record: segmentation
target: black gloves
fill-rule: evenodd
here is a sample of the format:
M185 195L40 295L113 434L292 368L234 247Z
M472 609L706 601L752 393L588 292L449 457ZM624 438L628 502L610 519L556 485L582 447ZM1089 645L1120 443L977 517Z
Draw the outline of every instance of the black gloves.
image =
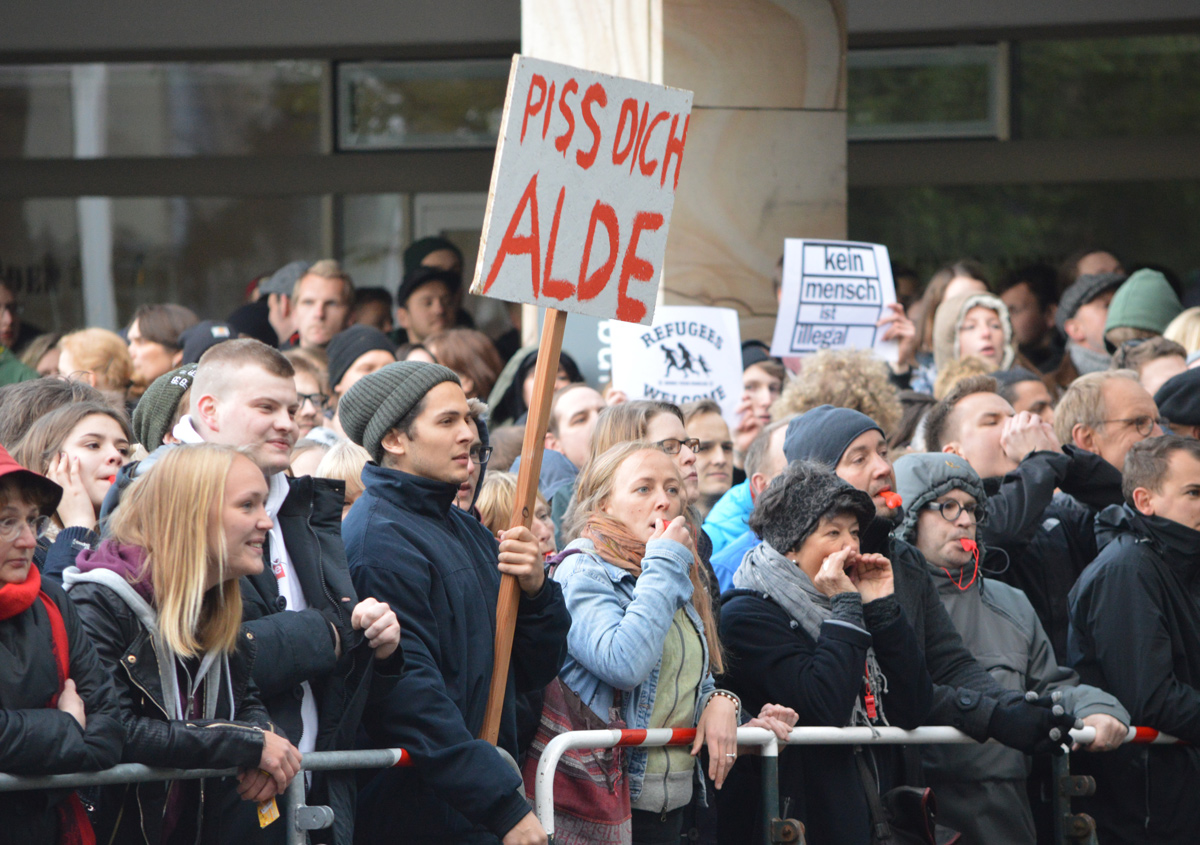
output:
M1070 742L1069 730L1081 726L1074 714L1066 712L1060 702L1062 694L1056 691L1050 695L1039 697L1033 692L1027 692L1023 698L1014 696L997 704L989 721L988 735L1004 744L1028 754L1049 752L1058 755L1066 753L1064 742Z

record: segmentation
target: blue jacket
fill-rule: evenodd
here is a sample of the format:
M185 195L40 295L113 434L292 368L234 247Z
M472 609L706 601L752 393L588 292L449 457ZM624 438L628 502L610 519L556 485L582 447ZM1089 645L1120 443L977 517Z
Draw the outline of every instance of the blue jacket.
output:
M645 729L650 723L665 640L676 612L681 606L701 637L705 666L709 663L708 645L700 617L691 602L693 587L688 573L694 559L687 547L665 538L648 542L640 578L598 557L590 540L576 539L569 546L579 552L566 557L554 572L554 579L561 584L572 621L568 640L569 652L560 677L601 718L607 721L616 688L625 691L623 717L629 729ZM640 795L646 764L646 751L630 749L628 771L632 800ZM705 671L697 698L695 716L697 721L715 687L711 672Z
M376 777L360 791L357 842L387 842L398 836L411 843L495 843L531 810L523 794L521 776L486 742L475 738L481 731L492 671L495 613L500 583L497 542L475 518L452 505L457 486L371 465L363 469L364 492L350 511L343 528L352 578L360 595L370 595L390 604L400 620L405 671L392 691L364 715L364 724L375 747L403 747L412 753L414 768L390 770ZM570 622L559 585L549 579L537 597L521 596L498 745L516 757L515 693L544 688L557 674L566 653L566 638Z
M703 525L704 530L712 540L714 556L749 529L747 519L755 506L750 491L749 479L738 485L735 485L720 498L710 511Z
M733 577L739 567L746 553L758 545L762 541L748 528L743 534L730 543L719 553L714 554L711 559L711 565L716 576L722 593L733 589Z

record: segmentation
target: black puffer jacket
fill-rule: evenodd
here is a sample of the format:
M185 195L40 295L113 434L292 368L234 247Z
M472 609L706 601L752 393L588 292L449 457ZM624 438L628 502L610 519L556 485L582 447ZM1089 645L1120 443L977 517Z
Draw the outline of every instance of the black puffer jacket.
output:
M1071 629L1067 657L1083 681L1116 694L1136 725L1154 728L1189 742L1189 747L1129 745L1108 753L1079 755L1071 766L1096 777L1096 796L1079 803L1080 808L1096 817L1101 842L1194 844L1200 825L1200 685L1200 532L1160 517L1146 517L1125 505L1107 508L1097 516L1096 529L1101 552L1070 592Z
M61 610L70 648L69 673L85 703L87 729L82 729L71 715L46 705L60 686L48 613L40 599L24 612L0 622L0 772L19 775L41 775L101 770L120 761L124 737L116 695L106 667L101 664L75 609L59 587L43 580L42 589ZM0 844L58 845L57 805L70 793L65 790L0 793Z
M102 665L115 680L126 741L121 761L176 768L255 768L261 760L263 732L273 727L251 680L242 648L229 659L232 691L222 676L214 719L169 719L160 677L159 660L151 636L122 589L93 581L75 581L78 571L71 568L64 577L80 617L99 654ZM117 785L104 788L95 824L98 842L135 843L230 842L221 828L224 821L210 797L214 790L210 782L180 781ZM179 808L177 823L170 838L163 837L164 815L173 804ZM254 636L243 630L238 646L244 646Z

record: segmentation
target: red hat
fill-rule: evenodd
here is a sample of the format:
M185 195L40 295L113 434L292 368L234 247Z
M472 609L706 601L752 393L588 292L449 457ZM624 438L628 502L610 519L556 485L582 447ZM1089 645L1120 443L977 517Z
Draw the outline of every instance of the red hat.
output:
M0 481L13 475L21 486L37 488L43 494L47 503L46 515L52 515L62 498L63 490L59 485L42 475L25 468L16 461L4 447L0 445Z

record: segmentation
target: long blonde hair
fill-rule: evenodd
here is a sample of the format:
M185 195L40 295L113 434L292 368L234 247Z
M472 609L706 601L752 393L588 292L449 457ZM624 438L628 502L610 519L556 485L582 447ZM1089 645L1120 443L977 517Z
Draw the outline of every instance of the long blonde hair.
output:
M227 476L239 453L230 447L213 444L172 447L128 490L109 524L112 540L144 549L147 555L145 564L153 589L160 633L167 647L178 656L191 657L213 651L234 652L242 617L242 601L238 579L224 579L227 568L224 530L220 518ZM205 590L208 569L215 559L222 581L211 589Z
M647 451L663 454L662 449L655 444L639 440L618 443L590 460L581 470L577 480L574 498L564 518L564 534L569 537L588 536L596 542L597 551L605 560L633 572L636 577L640 572L640 560L623 562L611 553L617 549L605 549L603 540L592 536L589 524L595 525L598 516L604 521L603 508L612 494L617 471L624 462L638 453ZM692 603L701 619L709 650L710 668L716 673L723 673L723 657L712 609L712 602L701 569L699 556L695 549L694 534L696 527L689 522L689 530L693 532L691 546L694 561L688 572L693 588ZM639 544L640 551L644 555L644 544ZM671 465L677 475L678 471L672 460ZM679 481L682 490L683 481L680 476ZM622 542L621 547L630 545Z

